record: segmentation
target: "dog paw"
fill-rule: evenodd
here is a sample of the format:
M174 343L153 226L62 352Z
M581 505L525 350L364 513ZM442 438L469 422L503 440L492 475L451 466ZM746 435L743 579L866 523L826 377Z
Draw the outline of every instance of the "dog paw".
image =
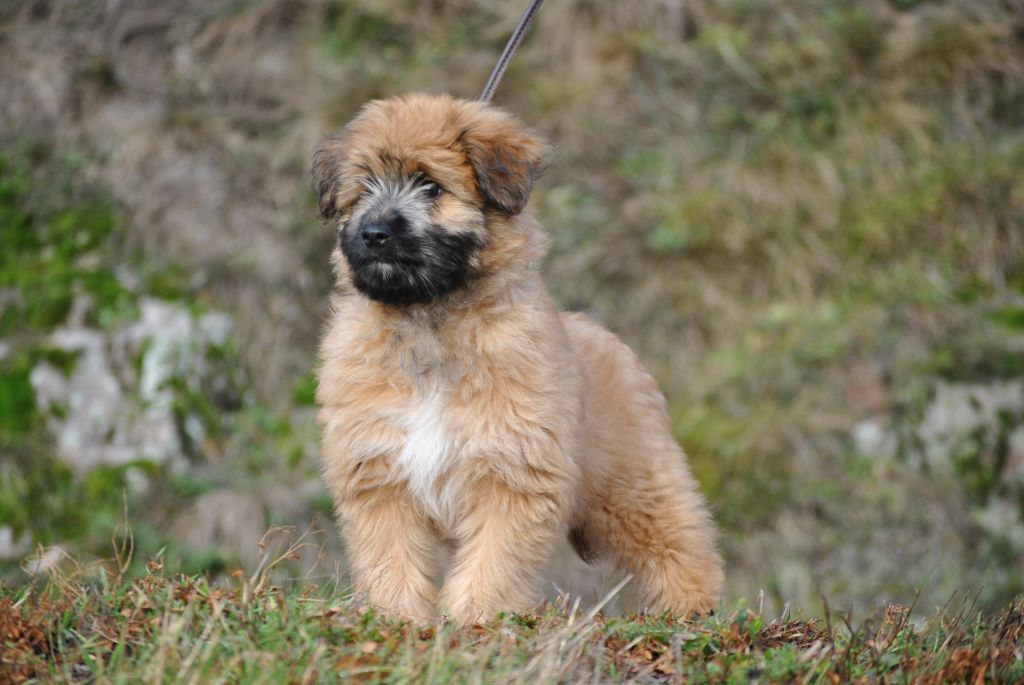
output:
M384 598L380 597L360 598L356 600L356 610L360 616L370 611L392 619L406 621L413 624L420 625L435 623L439 617L437 610L432 601L425 597L414 595L413 596Z
M486 623L489 619L497 615L498 611L489 609L471 596L467 595L455 598L450 598L441 602L443 614L450 622L463 627Z
M709 599L705 599L689 603L677 610L672 612L680 622L697 622L716 614L717 603Z

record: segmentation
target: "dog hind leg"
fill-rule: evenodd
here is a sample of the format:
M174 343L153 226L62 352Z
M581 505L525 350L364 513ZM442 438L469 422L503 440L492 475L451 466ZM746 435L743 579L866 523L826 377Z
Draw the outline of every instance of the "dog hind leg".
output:
M633 352L614 336L580 314L564 314L562 319L574 351L585 367L585 443L582 450L584 493L575 512L573 544L584 554L592 552L610 555L621 569L632 572L642 592L645 608L680 613L707 612L716 606L725 583L722 562L715 541L715 525L671 429L666 402L657 385Z
M586 535L601 551L610 555L618 567L633 574L642 598L642 609L654 611L669 610L678 615L706 614L717 606L724 584L722 562L716 547L710 517L702 497L694 489L693 481L684 474L670 471L651 478L633 479L623 474L587 512Z

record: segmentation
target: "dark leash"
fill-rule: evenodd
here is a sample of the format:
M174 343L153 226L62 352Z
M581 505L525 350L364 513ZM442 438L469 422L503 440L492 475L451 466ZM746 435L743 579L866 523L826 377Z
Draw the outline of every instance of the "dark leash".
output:
M531 0L505 47L478 100L485 103L490 101L513 56L523 39L543 1L544 0Z

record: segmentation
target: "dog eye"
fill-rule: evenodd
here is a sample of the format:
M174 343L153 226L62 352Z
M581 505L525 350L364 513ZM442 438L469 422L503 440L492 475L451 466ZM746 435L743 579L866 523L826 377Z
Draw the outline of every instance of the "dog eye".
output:
M420 186L423 191L429 198L434 199L438 197L442 194L443 190L436 182L430 181L426 181Z

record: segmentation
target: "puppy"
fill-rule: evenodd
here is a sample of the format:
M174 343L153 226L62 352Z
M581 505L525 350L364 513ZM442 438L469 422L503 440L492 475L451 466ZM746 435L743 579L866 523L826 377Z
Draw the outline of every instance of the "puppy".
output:
M568 540L585 560L604 554L635 577L647 609L685 614L712 610L725 581L712 518L670 429L665 402L655 382L624 343L582 315L559 313L546 291L539 268L547 239L525 207L548 149L539 138L497 107L443 96L417 94L370 102L336 139L329 140L313 160L321 219L338 224L338 246L331 255L339 288L322 345L317 394L326 484L334 497L356 592L386 613L420 621L435 618L438 610L462 624L485 620L500 612L531 609L542 571L558 545ZM438 589L435 548L440 541L453 546L452 566Z

